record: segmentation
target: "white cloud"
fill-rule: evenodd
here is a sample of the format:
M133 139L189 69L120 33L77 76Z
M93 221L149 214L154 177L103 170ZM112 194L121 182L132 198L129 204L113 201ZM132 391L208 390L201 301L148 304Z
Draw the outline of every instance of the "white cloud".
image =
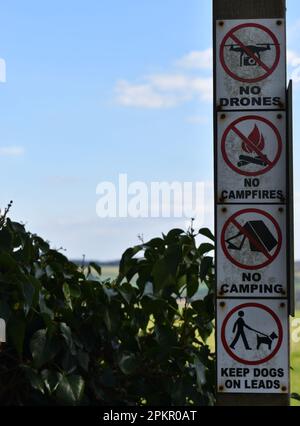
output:
M209 124L211 119L209 116L203 115L193 115L195 116L190 116L186 118L186 122L197 125L204 125Z
M0 156L10 156L12 157L21 156L23 155L25 151L23 147L19 146L9 146L3 147L4 146L0 147Z
M300 65L300 54L292 50L287 50L287 62L288 66L295 67Z
M149 82L144 84L137 84L131 83L125 80L121 80L117 82L115 90L116 94L116 99L118 103L123 106L129 107L150 108L154 109L161 108L166 108L173 107L177 105L179 100L175 96L171 94L164 94L157 91Z
M125 80L121 80L117 82L115 90L117 103L123 106L131 107L150 108L154 109L175 107L195 98L207 102L212 102L212 77L202 78L179 74L161 74L148 76L143 79L143 84L131 83Z
M177 61L177 65L180 67L188 69L205 69L212 70L213 64L213 53L212 48L210 48L200 51L192 51Z
M147 108L155 109L176 107L186 102L196 99L200 101L212 103L213 94L213 82L211 72L197 76L188 72L190 70L212 70L212 48L201 51L195 51L191 52L176 62L177 66L177 70L173 72L163 73L143 76L138 82L131 82L124 79L117 81L115 88L116 100L118 104L126 107ZM181 69L178 73L178 65Z
M288 50L287 53L287 63L289 67L289 70L290 76L295 83L300 83L300 54L297 52L292 50Z

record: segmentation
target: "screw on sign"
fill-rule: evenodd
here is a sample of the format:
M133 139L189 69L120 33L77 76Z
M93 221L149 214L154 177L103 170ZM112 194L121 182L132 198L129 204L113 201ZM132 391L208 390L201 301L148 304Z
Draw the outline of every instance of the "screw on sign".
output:
M269 307L259 303L246 303L234 307L227 315L222 323L221 334L221 338L223 346L226 352L231 358L240 363L248 365L259 365L267 362L276 356L282 344L283 338L283 328L280 320L274 311Z
M230 168L239 174L246 176L258 176L266 173L272 169L278 162L282 153L282 139L279 131L273 123L265 118L259 116L251 115L237 119L228 126L222 137L221 148L223 159Z
M248 270L254 270L264 268L273 262L279 254L282 244L282 234L279 226L276 220L270 214L259 209L246 209L237 212L226 221L223 227L221 235L221 245L224 253L229 261L240 268Z
M220 48L220 61L226 73L236 80L246 83L255 83L263 80L270 76L275 70L279 64L281 51L279 41L273 32L264 25L253 23L247 23L236 26L229 31L223 39Z

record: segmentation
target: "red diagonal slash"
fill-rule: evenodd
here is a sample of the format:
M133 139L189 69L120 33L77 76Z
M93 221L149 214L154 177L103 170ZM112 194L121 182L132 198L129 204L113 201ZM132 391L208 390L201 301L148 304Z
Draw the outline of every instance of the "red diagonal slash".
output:
M235 126L233 126L232 129L246 144L248 146L253 150L254 150L257 155L265 162L270 166L273 166L273 163L257 148L255 144L254 144Z
M252 52L251 49L247 48L232 32L230 35L230 36L232 40L236 43L246 52L248 56L255 60L265 71L269 73L271 70L268 66L261 61L259 57Z
M234 226L236 226L241 233L248 238L257 249L263 253L268 260L271 260L272 258L272 257L266 250L261 243L254 238L253 238L251 234L249 234L247 230L246 230L234 219L232 219L231 222Z

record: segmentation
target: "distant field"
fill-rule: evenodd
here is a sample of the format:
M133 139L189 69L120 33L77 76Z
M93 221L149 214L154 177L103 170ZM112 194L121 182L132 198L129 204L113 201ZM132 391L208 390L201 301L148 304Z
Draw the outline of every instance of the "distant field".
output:
M291 368L292 366L293 370L291 370L291 378L292 392L296 392L296 393L300 394L300 342L293 342L292 340L294 339L291 339ZM292 400L292 405L295 406L300 406L300 402ZM296 318L300 318L300 311L296 311ZM294 330L295 332L295 328L291 328L291 336ZM300 332L298 332L298 336L300 339Z
M102 278L105 279L111 278L114 279L117 277L118 273L118 266L103 266L101 267L102 271Z

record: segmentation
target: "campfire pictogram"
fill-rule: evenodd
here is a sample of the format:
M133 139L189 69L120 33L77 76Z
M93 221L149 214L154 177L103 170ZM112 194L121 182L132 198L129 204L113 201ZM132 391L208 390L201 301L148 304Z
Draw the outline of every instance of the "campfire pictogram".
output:
M267 166L267 162L265 161L266 157L263 153L261 156L255 155L258 149L261 153L265 147L265 139L263 135L259 130L259 129L255 123L254 128L250 134L249 133L248 139L251 143L251 144L248 144L243 141L242 144L242 149L245 153L253 155L240 155L239 158L238 167L242 167L249 164L253 164L261 166ZM256 150L250 145L253 144L256 148Z

